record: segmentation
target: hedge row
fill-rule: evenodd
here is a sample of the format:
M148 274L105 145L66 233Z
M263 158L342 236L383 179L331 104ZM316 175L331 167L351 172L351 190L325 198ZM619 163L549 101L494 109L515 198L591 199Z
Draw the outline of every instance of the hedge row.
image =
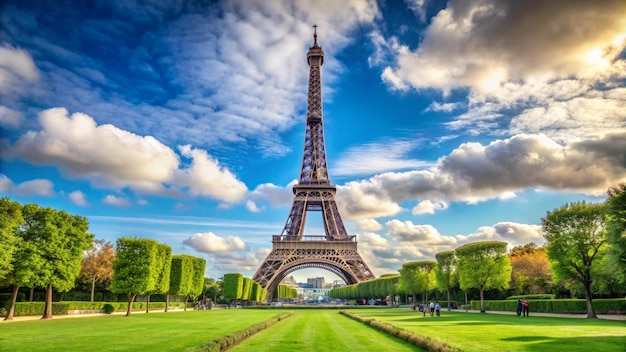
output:
M353 313L343 310L339 313L372 327L378 330L405 341L419 348L432 352L461 352L462 350L448 345L441 341L432 339L428 337L417 335L407 330L400 328L388 323L378 321L374 319L367 319Z
M268 320L243 329L226 336L216 339L208 343L189 350L189 352L219 352L224 351L233 346L242 342L251 336L263 330L272 326L278 322L287 318L295 314L294 312L286 312L275 316Z
M128 306L128 302L92 302L74 301L70 302L52 302L52 315L61 315L68 314L68 310L105 310L105 306L108 305L115 309L112 311L120 310L125 311ZM43 315L45 307L45 302L16 302L14 313L14 316L37 315ZM150 302L150 309L160 310L165 308L165 302ZM133 302L133 309L145 309L147 303L143 302ZM184 302L170 302L169 307L184 307Z
M539 299L555 299L557 295L553 294L531 294L527 295L521 295L511 296L506 299L511 300L515 300L522 299L520 300Z
M530 312L555 313L562 313L583 314L587 312L586 300L582 299L542 299L540 300L529 300ZM599 314L626 314L626 299L594 299L592 302L595 312ZM516 311L517 305L517 299L513 300L485 300L484 303L485 310L508 311ZM471 301L471 309L480 309L480 301Z

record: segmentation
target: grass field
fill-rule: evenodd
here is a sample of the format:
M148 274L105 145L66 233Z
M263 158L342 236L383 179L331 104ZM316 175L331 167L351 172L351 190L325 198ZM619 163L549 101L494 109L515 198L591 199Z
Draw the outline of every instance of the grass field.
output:
M405 342L383 333L354 320L339 314L338 310L295 310L295 315L258 334L229 350L233 352L279 352L290 351L313 352L366 352L375 351L382 352L388 351L398 352L419 351L421 350Z
M519 317L515 315L484 314L442 311L442 317L423 317L421 313L406 309L356 309L349 312L390 323L418 334L439 338L454 347L458 347L468 352L479 351L513 351L524 352L528 351L565 352L626 352L626 322L609 320L544 317Z
M217 309L209 311L200 311L136 314L129 318L119 315L0 323L0 351L183 351L278 315L282 310ZM359 315L387 322L415 333L439 339L452 346L461 348L465 351L503 351L626 352L626 322L620 321L541 317L522 318L511 315L484 314L444 311L439 318L424 317L410 309L354 309L350 311ZM295 310L295 315L256 335L236 347L231 351L327 351L340 352L377 351L417 351L416 348L339 314L338 310Z

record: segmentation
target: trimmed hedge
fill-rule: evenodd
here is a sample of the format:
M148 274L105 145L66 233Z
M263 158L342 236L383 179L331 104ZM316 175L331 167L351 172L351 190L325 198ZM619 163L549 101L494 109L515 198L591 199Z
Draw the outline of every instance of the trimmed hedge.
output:
M52 302L52 315L61 315L68 314L68 311L73 310L102 310L108 313L107 310L113 309L111 312L119 310L125 311L128 306L128 302L95 302L74 301L70 302ZM45 307L45 302L17 302L15 307L14 316L37 315L42 315ZM150 302L150 309L160 310L165 308L165 302ZM133 302L133 310L140 310L145 309L147 303L143 302ZM169 307L184 307L184 302L170 302Z
M541 299L539 300L529 300L530 308L530 312L553 313L561 313L582 314L587 313L586 299ZM595 299L592 301L596 314L626 314L626 299ZM516 311L517 303L517 299L513 300L484 300L485 310L506 311ZM480 309L480 301L471 301L471 309Z
M367 319L353 313L343 310L339 312L339 313L388 334L405 341L419 348L424 349L430 352L462 352L462 350L448 345L441 341L432 339L426 336L421 336L413 333L413 332L397 327L391 324L375 320L376 319Z
M520 300L531 299L556 299L556 295L554 294L531 294L527 295L521 295L511 296L506 299L511 300L515 300L522 299Z
M278 322L294 315L294 312L289 312L285 313L282 313L273 317L266 321L258 323L247 328L237 331L232 334L214 340L208 343L189 350L189 352L219 352L224 351L236 344L240 343L251 336L263 330L272 326Z

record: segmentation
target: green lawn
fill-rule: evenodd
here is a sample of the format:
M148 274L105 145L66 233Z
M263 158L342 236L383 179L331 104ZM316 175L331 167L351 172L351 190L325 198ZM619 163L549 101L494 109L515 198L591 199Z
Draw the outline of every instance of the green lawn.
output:
M295 315L258 334L229 350L233 352L282 352L286 351L317 352L368 352L372 351L387 352L421 351L417 347L376 330L340 314L338 310L296 310Z
M161 313L133 314L130 318L120 315L93 317L83 317L46 320L22 321L0 323L0 351L25 352L54 351L173 351L180 352L268 319L282 312L274 310L220 309L214 310Z
M356 309L349 312L390 323L418 334L441 339L451 346L461 348L466 352L479 351L515 351L522 352L529 351L600 352L605 351L618 352L626 352L626 322L594 319L539 317L519 317L515 315L485 314L442 311L442 317L423 317L421 313L406 309Z

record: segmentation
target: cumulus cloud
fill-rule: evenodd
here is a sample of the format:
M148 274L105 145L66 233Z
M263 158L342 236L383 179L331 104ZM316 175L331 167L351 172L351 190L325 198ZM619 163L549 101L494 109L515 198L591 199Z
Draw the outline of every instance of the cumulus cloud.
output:
M80 206L89 206L89 202L86 200L85 195L84 193L78 190L68 193L68 197L72 203L73 203Z
M119 207L128 207L132 204L131 203L130 199L126 197L120 197L113 195L106 195L102 200L102 204Z
M299 180L292 180L289 184L284 187L279 186L269 183L258 185L248 196L251 200L267 202L273 207L286 206L291 204L294 196L293 191L293 186L297 184Z
M200 252L207 253L226 253L233 252L248 251L249 249L248 245L238 236L233 236L221 237L211 232L204 233L197 233L183 241L184 244L189 246Z
M382 225L380 223L373 219L363 219L357 221L357 230L362 231L378 231L378 230L382 229Z
M55 194L53 184L52 182L46 179L35 179L23 182L16 185L13 181L4 174L0 174L0 191L13 194L20 196L51 196Z
M39 72L32 58L29 53L22 49L4 46L0 46L0 93L5 94L18 93L23 90L22 83L23 82L33 81L39 78Z
M239 202L245 195L248 189L232 173L204 151L186 146L179 147L182 157L191 159L191 166L182 167L180 158L174 151L151 136L140 136L108 124L98 125L90 116L80 113L75 113L70 116L65 108L54 108L41 112L39 121L43 130L25 132L8 151L9 156L17 157L37 165L53 165L69 177L89 180L97 187L118 189L129 188L140 193L176 195L186 190L191 195L211 198L227 202Z
M584 0L570 1L565 8L559 0L525 2L521 3L493 0L469 1L448 1L447 7L434 16L423 34L423 39L414 50L394 36L383 41L380 34L371 36L375 49L373 57L387 57L387 60L374 60L383 68L382 79L396 90L439 88L446 95L456 88L469 88L470 95L467 102L433 103L426 111L452 111L454 104L466 105L468 109L449 124L450 128L472 134L488 132L506 135L521 133L543 133L555 139L568 141L587 136L591 133L608 133L624 126L626 105L623 90L613 88L626 77L626 61L621 54L626 46L626 3L619 0L611 0L595 3Z
M406 262L422 260L436 260L435 255L440 252L453 250L465 244L481 241L500 241L507 242L509 249L532 242L540 245L544 243L540 225L524 224L509 222L502 222L492 225L479 227L475 232L467 234L445 235L440 233L434 226L427 224L415 224L410 221L402 221L395 219L386 222L386 232L383 236L375 233L366 233L358 236L359 242L359 251L372 270L378 273L396 272Z
M445 204L456 201L471 203L494 198L510 198L516 192L532 188L562 190L597 195L603 194L609 187L626 179L626 171L622 165L626 157L626 132L618 132L564 145L541 135L520 135L504 140L497 140L486 145L478 143L465 143L437 161L436 166L428 170L419 170L400 173L384 173L365 180L349 182L338 189L337 200L343 215L349 219L363 219L394 215L403 210L401 203L407 200L418 199L423 201L413 210L418 213L425 210L427 204Z
M418 203L412 210L412 215L427 214L434 214L435 211L444 210L448 208L448 203L443 201L434 202L429 200L425 200Z
M19 127L20 123L23 118L23 114L20 112L9 108L5 106L0 105L0 126L8 127L11 128L15 128Z

